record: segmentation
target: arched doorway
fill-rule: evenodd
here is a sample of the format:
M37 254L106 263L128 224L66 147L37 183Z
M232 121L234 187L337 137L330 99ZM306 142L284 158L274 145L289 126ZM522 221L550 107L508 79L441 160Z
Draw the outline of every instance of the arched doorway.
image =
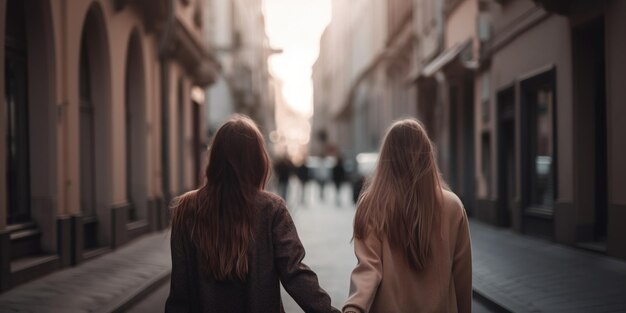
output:
M28 66L27 61L28 53L26 27L26 8L22 1L12 0L7 2L5 50L5 71L4 75L5 93L6 130L7 168L6 178L7 182L7 224L13 224L26 222L31 220L30 201L30 180L29 135L28 104Z
M130 203L128 221L134 221L146 219L147 201L146 174L146 149L145 96L145 74L143 60L143 51L138 30L134 30L131 34L129 41L127 50L125 84L125 99L126 151L126 192L127 198Z
M185 180L186 176L185 174L186 158L188 154L185 130L186 123L185 118L185 113L186 99L185 95L186 91L185 87L185 83L182 77L178 79L177 88L177 119L178 117L177 126L177 136L178 152L177 161L178 161L177 168L177 179L178 183L176 192L179 194L186 192Z
M99 224L106 224L110 218L109 210L110 200L110 150L110 77L108 44L103 14L98 4L94 3L89 9L86 15L81 38L79 72L79 115L80 131L79 138L80 160L80 206L84 226L83 249L90 250L106 244L110 236L105 227L98 227Z
M54 253L56 249L56 220L49 217L56 216L56 128L56 109L54 91L54 49L50 3L45 0L36 0L27 3L19 0L8 0L6 3L4 53L5 51L4 94L3 109L6 115L4 132L6 155L6 200L7 216L6 221L10 226L12 249L11 256L13 260L23 257L29 257L43 253Z

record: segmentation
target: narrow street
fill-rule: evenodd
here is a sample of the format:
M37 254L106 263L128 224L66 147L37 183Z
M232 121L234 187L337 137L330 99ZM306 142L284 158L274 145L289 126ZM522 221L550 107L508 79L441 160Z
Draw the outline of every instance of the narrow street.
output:
M351 191L347 185L342 188L340 205L337 204L334 185L326 185L324 199L320 199L319 185L312 183L307 184L304 202L300 202L300 189L298 181L292 181L289 191L288 203L302 242L307 252L305 263L311 267L318 275L321 285L330 295L334 306L340 309L348 295L350 274L356 262L351 242L352 230L352 223L354 215L354 205L351 201ZM135 306L128 312L156 312L162 310L169 291L169 283L158 289ZM298 313L303 312L289 295L283 290L283 303L287 313ZM480 303L474 300L473 312L481 313L492 312Z

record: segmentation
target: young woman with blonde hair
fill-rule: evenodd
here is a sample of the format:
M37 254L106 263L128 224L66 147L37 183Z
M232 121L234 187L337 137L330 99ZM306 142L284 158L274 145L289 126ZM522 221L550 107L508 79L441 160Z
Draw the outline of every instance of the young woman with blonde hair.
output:
M211 146L205 184L200 189L189 192L179 198L173 208L171 241L172 269L170 294L166 302L165 312L184 312L283 313L279 281L305 312L340 312L332 307L328 294L320 288L316 274L302 263L305 253L284 201L279 197L263 190L270 175L270 163L262 135L252 120L244 116L237 115L227 122L217 131Z
M471 248L467 216L462 204L456 195L445 188L436 164L434 149L425 129L417 120L408 119L397 122L388 130L382 145L378 163L373 176L358 201L354 225L354 247L358 263L352 273L350 294L342 312L383 312L406 313L429 312L471 312L472 287Z

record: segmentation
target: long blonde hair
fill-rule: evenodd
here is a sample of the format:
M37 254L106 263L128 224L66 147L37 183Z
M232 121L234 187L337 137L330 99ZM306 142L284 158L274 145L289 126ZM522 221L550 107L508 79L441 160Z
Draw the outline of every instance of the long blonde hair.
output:
M354 226L354 237L362 240L372 233L378 236L385 235L391 245L403 251L409 263L417 269L422 269L426 266L431 250L431 241L435 228L435 224L439 222L439 211L443 203L443 184L435 159L434 147L423 125L415 119L406 119L394 123L387 132L383 141L377 166L371 179L358 200Z

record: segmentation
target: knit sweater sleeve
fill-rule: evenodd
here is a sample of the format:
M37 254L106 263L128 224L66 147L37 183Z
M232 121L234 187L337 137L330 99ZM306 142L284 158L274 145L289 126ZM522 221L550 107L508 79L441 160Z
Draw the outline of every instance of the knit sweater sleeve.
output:
M171 234L171 247L172 267L170 293L166 301L165 310L166 313L190 312L192 303L190 284L192 283L189 279L190 269L188 268L189 262L185 247L186 243L182 235L175 231Z
M275 262L280 278L281 282L285 289L304 311L308 313L315 313L340 312L331 306L331 300L328 294L320 287L317 276L307 265L302 262L305 255L305 250L302 245L291 217L283 201L281 201L278 206L273 219L273 241Z

